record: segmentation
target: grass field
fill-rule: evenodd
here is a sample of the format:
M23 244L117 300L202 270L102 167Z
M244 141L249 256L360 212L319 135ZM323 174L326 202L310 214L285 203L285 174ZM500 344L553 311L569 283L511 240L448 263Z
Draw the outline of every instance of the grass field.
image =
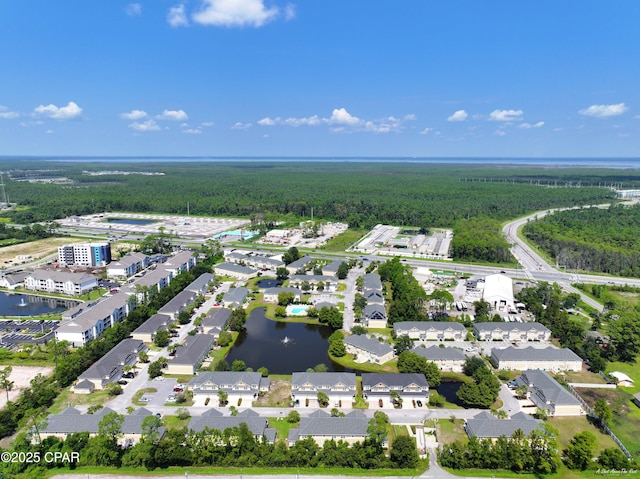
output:
M574 435L583 431L588 431L594 434L597 439L597 448L595 452L597 456L602 449L609 448L616 448L617 446L611 437L607 434L602 432L595 426L589 422L586 416L580 416L578 417L555 417L547 419L548 423L552 425L558 432L558 448L560 452L567 447Z
M440 445L460 441L465 442L468 438L464 428L464 419L442 419L437 421L436 430L438 441Z
M6 246L0 247L0 264L5 264L5 261L14 262L17 255L30 255L34 260L48 255L57 253L58 247L65 244L78 243L82 241L72 239L68 237L54 237L46 239Z
M340 252L344 251L352 245L361 239L368 231L364 229L348 229L348 230L332 239L328 241L324 247L320 248L330 252Z

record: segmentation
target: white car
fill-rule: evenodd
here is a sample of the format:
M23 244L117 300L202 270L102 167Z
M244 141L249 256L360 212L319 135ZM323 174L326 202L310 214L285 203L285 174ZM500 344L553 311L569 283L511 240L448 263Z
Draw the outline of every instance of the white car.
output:
M164 381L165 379L165 377L163 376L157 376L157 377L153 379L156 381Z

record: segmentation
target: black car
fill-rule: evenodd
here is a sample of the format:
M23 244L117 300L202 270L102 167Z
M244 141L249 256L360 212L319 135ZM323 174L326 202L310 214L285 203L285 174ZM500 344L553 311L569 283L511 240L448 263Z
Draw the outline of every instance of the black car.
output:
M419 400L417 400L416 403L418 407L422 407L422 402Z
M122 379L118 381L118 384L122 385L126 385L129 383L126 380Z

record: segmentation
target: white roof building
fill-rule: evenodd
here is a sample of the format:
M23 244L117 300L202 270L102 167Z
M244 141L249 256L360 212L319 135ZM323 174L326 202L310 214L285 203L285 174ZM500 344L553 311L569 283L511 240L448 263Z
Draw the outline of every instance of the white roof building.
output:
M494 310L507 312L515 309L512 281L508 276L501 274L495 274L493 275L486 276L483 296L483 300L490 304Z

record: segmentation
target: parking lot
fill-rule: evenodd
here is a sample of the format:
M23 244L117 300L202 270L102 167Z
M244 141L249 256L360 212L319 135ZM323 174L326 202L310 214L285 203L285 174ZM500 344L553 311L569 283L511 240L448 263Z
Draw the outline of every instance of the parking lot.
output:
M157 392L149 393L145 393L141 398L140 402L149 406L163 406L169 402L168 399L170 395L174 395L178 394L173 390L178 384L177 380L172 378L164 378L162 375L163 380L158 380L156 379L147 381L143 386L143 388L153 388L157 390ZM184 384L179 386L184 388ZM145 397L149 401L144 401Z

